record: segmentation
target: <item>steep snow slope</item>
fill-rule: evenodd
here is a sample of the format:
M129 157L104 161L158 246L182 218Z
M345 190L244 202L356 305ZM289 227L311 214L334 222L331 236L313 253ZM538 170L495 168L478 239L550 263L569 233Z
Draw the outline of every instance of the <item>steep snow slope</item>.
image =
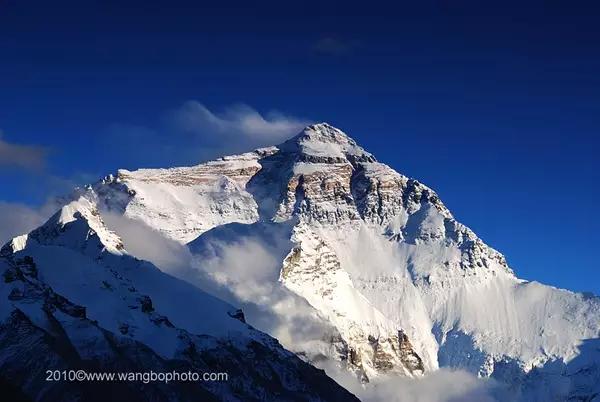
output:
M130 256L117 235L106 228L93 201L82 197L66 205L44 225L30 233L16 238L3 247L0 253L0 268L4 277L0 287L0 361L2 379L16 386L26 395L37 400L78 400L83 394L87 400L94 400L98 385L51 383L44 381L46 370L77 369L128 371L162 371L227 372L231 381L148 386L158 400L322 400L356 400L323 374L281 347L277 341L245 324L241 311L185 282L167 275L149 263ZM117 400L137 400L144 383L107 384L118 393Z
M249 224L247 234L233 233L218 242L221 255L256 236L257 222L286 225L285 237L292 245L280 245L274 253L278 275L268 279L306 301L320 319L333 326L339 336L330 342L339 346L324 354L358 371L364 381L388 372L412 375L442 367L460 367L482 376L493 376L513 385L516 394L544 381L549 366L587 360L580 345L600 337L600 299L519 280L499 252L489 247L468 228L456 221L433 190L379 162L341 131L326 124L317 124L278 146L187 168L122 172L87 189L88 197L97 197L104 210L116 211L141 222L184 244L197 237L191 244L194 252L204 257L211 240L229 223ZM209 271L208 276L236 286L230 300L243 300L253 282L235 282L243 268L237 270ZM262 304L274 315L290 312L266 305L273 299L258 294L253 303ZM561 372L560 376L571 385L555 390L559 398L569 394L577 381ZM212 261L199 258L195 268L205 271ZM312 350L301 350L312 360L317 355ZM596 373L594 365L581 370Z

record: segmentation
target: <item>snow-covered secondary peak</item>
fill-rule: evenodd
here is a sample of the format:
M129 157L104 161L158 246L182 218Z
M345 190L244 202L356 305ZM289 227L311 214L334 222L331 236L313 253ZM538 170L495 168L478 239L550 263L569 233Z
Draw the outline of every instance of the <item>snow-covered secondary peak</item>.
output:
M93 193L102 207L109 210L143 222L161 231L170 238L186 244L202 233L216 226L233 222L251 223L258 219L257 205L253 197L246 190L247 183L261 168L259 160L277 152L277 148L269 147L239 155L222 157L216 160L190 167L180 167L165 169L140 169L135 171L119 170L116 175L109 175L86 190Z
M123 251L123 244L119 236L106 228L96 205L89 198L81 197L64 206L57 212L43 225L27 235L29 240L34 240L39 243L65 246L71 248L78 248L85 251L89 254L96 255L101 252L107 251L120 256Z
M281 144L188 167L121 171L85 189L85 197L97 200L100 211L110 211L141 222L182 244L190 244L193 252L201 255L193 268L215 279L215 287L234 283L227 301L261 306L270 316L292 325L286 306L297 304L272 300L274 292L290 292L310 305L312 311L336 330L327 340L331 348L311 348L312 342L287 340L285 346L316 362L324 356L360 373L362 379L371 381L382 374L415 375L442 367L462 368L481 376L491 376L525 388L546 378L544 373L561 367L561 381L570 382L571 360L585 361L579 349L586 339L600 338L600 299L517 279L505 258L455 218L435 191L414 179L405 176L377 160L342 131L323 122L305 128L301 133ZM212 271L229 253L238 257L240 247L268 237L260 245L272 254L265 264L272 264L277 273L269 276L256 267L258 283L249 278L246 264L229 264L216 273ZM248 316L249 322L262 320L264 315ZM555 392L571 393L568 385ZM248 260L256 259L256 250L248 256ZM257 297L248 301L248 293ZM15 240L15 248L23 241Z

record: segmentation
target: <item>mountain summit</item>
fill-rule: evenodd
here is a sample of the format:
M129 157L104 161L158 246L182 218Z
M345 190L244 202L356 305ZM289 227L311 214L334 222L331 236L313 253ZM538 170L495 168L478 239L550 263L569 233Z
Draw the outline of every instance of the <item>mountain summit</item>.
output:
M80 216L116 222L110 235L92 225L90 230L109 240L93 247L83 243L82 231L75 231L67 244L52 240L52 253L62 253L64 247L96 253L99 247L111 267L123 264L116 259L121 254L152 260L159 268L224 300L227 305L241 306L248 323L278 339L288 349L334 376L337 370L350 371L365 387L391 376L418 377L442 368L463 369L481 377L492 377L508 385L513 400L590 399L598 394L599 354L596 346L600 333L600 299L518 279L502 254L488 246L471 230L457 221L432 189L378 161L342 131L325 123L309 126L282 144L185 168L123 170L79 191L75 198L92 210ZM149 252L148 247L135 247L136 237L127 235L123 223L140 226L153 236L160 233L171 248L184 251L185 261L174 267ZM5 259L23 251L23 237L4 248ZM173 325L192 332L186 317ZM90 296L81 303L100 303L104 296ZM38 238L48 230L37 230L29 238ZM548 382L560 382L560 387L546 387Z
M361 160L375 162L375 158L358 145L355 141L340 130L326 123L321 123L306 127L301 133L278 146L279 151L294 153L298 154L303 161L319 162L320 157L320 162L327 163L348 161L346 162Z

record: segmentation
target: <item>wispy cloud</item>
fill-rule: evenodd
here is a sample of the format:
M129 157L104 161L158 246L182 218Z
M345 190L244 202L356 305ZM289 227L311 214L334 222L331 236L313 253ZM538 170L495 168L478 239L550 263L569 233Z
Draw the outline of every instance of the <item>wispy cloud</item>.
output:
M106 140L112 143L118 140L119 148L114 152L123 152L123 158L134 167L149 165L162 166L171 166L175 164L192 164L224 155L248 151L261 147L278 144L298 133L306 126L312 124L310 120L296 117L274 110L262 113L247 104L235 104L216 111L195 100L189 100L177 107L164 112L158 120L144 125L123 123L116 123L108 127Z
M27 233L44 223L59 207L58 201L54 199L49 199L46 203L39 207L33 207L20 203L13 203L0 201L0 247L14 237Z
M3 134L0 129L0 166L5 166L14 167L36 171L40 171L44 169L46 163L47 149L36 145L23 145L9 142L3 138Z
M331 361L324 360L316 364L337 382L362 400L376 402L491 402L511 400L511 396L507 389L495 380L479 378L465 371L457 370L442 369L428 373L422 377L415 378L391 376L382 376L367 384L361 384L356 380L356 376L348 371L342 369Z
M128 252L137 257L151 262L166 272L184 269L190 266L192 262L192 256L187 247L173 240L169 239L159 232L140 221L127 218L122 215L103 210L101 211L103 220L107 227L118 234L121 238Z
M49 149L38 145L27 145L10 142L4 138L0 129L0 172L4 177L9 178L10 182L0 190L0 197L4 197L10 194L13 200L16 193L20 194L30 202L37 200L32 204L21 202L8 202L0 199L0 246L14 237L29 232L45 222L61 205L60 198L71 193L77 186L97 179L97 175L92 175L81 172L76 172L69 177L59 176L51 173L51 169L47 168L47 158ZM3 168L7 168L5 172Z
M261 330L275 337L287 348L293 351L310 351L328 347L327 340L338 333L304 299L296 295L283 286L279 280L282 261L290 248L289 237L277 234L271 237L265 233L265 237L250 235L230 238L229 229L235 232L245 230L244 226L231 225L228 230L215 232L216 238L205 237L199 244L193 246L194 261L190 270L173 272L174 275L191 282L202 288L211 289L216 296L242 308L249 323ZM276 228L285 232L284 228ZM310 358L315 358L309 353Z
M259 236L237 236L246 229L246 225L236 224L229 225L225 231L216 230L216 238L203 239L193 254L187 246L166 238L163 234L142 223L101 209L104 222L122 238L126 251L139 258L152 262L163 271L187 281L226 301L243 308L246 318L253 326L274 336L288 348L298 351L305 350L304 345L322 344L323 349L328 347L324 340L331 338L336 332L306 301L286 289L278 280L280 272L281 262L289 250L289 237L276 235L263 237ZM276 229L288 233L284 226Z
M198 101L192 100L186 102L179 108L168 113L168 121L171 126L183 132L198 136L208 143L224 143L233 140L242 141L254 146L271 145L284 140L297 133L310 122L306 120L288 116L276 111L271 111L263 115L253 108L244 104L239 104L231 106L218 113L212 111Z
M313 50L318 53L326 55L331 55L336 56L349 53L356 48L358 42L345 40L339 38L330 36L326 36L319 39L315 42L313 46Z

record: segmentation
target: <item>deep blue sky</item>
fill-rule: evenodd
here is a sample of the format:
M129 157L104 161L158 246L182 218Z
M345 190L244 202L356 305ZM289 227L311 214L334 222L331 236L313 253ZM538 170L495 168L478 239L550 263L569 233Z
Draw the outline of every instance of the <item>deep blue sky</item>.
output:
M519 276L579 291L588 290L600 294L598 190L600 166L600 11L589 2L523 2L491 7L472 2L422 2L419 6L400 4L392 7L369 3L325 6L307 2L293 6L281 4L209 6L196 2L123 2L119 1L41 2L0 0L0 127L3 140L14 145L41 146L48 152L46 168L24 168L0 163L0 200L37 205L43 202L50 189L64 191L74 182L86 182L121 167L166 166L200 161L184 137L159 130L164 114L194 99L217 113L241 102L263 113L275 110L300 119L329 122L345 130L378 159L434 188L459 220L472 228L489 244L503 252ZM138 127L137 132L120 134L118 127Z

